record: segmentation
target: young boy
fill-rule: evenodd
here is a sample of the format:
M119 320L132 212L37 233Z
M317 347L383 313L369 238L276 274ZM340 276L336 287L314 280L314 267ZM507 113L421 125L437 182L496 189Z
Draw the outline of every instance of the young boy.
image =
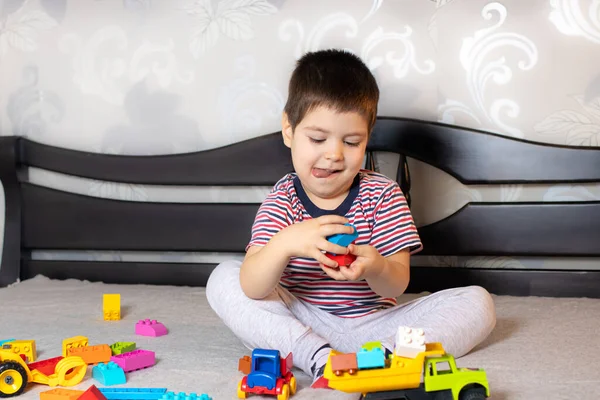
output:
M404 196L396 182L380 174L362 169L367 143L376 118L379 90L373 75L359 58L345 51L327 50L307 54L299 60L289 83L289 97L282 117L282 134L285 145L290 148L295 172L281 178L258 210L244 262L230 261L220 264L210 276L206 290L209 304L224 322L250 349L259 347L279 350L283 356L293 352L294 364L313 377L313 387L321 387L323 371L330 349L354 353L367 341L381 341L388 355L393 350L395 334L399 326L424 328L427 342L441 342L447 351L457 357L462 356L487 337L496 324L493 300L486 290L474 286L441 291L398 306L395 298L404 292L409 282L410 255L421 250L422 245ZM346 223L354 225L358 232L357 240L346 248L327 241L330 235L354 232ZM357 258L348 266L339 266L323 253L353 254Z

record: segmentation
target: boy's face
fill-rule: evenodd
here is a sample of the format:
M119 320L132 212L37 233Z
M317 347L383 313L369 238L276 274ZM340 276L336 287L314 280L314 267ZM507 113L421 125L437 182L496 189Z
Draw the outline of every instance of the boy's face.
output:
M368 124L365 118L357 112L339 113L329 108L322 106L309 111L293 132L286 115L284 114L282 124L282 132L285 145L291 149L292 162L305 190L313 202L321 200L342 200L348 192L353 180L363 164L368 138Z

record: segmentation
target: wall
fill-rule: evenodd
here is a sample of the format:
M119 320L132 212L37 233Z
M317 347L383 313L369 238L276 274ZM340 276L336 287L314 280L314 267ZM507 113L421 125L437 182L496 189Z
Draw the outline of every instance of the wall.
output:
M278 130L287 89L287 79L296 59L306 51L331 47L344 47L363 57L381 85L380 115L410 117L458 124L534 141L571 145L600 146L600 0L508 0L504 1L430 0L317 1L301 0L200 0L196 1L122 0L8 0L0 3L0 135L23 135L37 141L75 149L116 154L158 154L187 152L212 148ZM538 201L599 200L600 185L464 186L445 173L411 160L414 217L420 226L450 215L468 201ZM34 170L30 171L33 182L91 195L139 201L218 199L226 197L262 200L268 188L246 192L189 189L179 190L89 181ZM421 260L432 265L565 268L600 268L596 260L571 261L535 259L442 257ZM146 257L139 254L71 254L39 253L37 257ZM393 176L397 160L386 153L377 158L383 171ZM199 259L197 255L163 255L174 259Z

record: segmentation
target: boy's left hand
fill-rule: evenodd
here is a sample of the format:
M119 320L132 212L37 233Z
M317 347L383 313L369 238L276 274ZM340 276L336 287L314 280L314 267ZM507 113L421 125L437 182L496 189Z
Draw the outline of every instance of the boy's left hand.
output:
M341 266L335 270L322 265L322 269L332 278L336 280L359 280L379 275L385 263L385 259L378 251L375 247L368 245L361 245L351 244L347 247L350 253L356 256L356 260L348 266Z

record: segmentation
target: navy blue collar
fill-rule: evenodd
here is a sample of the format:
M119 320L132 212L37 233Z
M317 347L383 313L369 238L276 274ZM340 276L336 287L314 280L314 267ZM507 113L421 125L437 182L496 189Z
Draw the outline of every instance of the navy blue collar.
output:
M306 210L314 219L324 215L329 215L333 214L343 216L347 214L359 192L360 174L357 174L352 183L348 194L341 204L334 210L324 210L315 205L309 198L299 180L297 174L294 178L293 183L297 194L300 201Z

